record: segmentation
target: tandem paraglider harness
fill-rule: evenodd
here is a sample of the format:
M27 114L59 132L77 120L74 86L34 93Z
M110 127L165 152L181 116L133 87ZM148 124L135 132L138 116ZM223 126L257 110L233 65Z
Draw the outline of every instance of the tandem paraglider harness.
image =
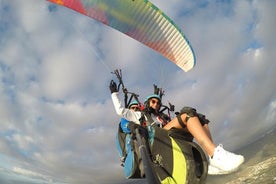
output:
M193 141L193 136L184 129L176 129L166 130L154 124L150 114L146 109L141 110L142 116L140 120L140 125L128 121L123 118L119 124L116 140L116 144L121 158L121 164L124 169L124 174L127 179L138 178L146 178L149 184L183 184L191 184L206 183L208 164L205 154L199 145ZM135 93L129 93L123 85L121 75L117 69L114 73L115 73L120 82L123 87L123 91L125 94L125 106L128 107L132 97L139 102L138 97ZM207 121L204 116L200 114L196 114L201 120ZM175 113L178 115L182 113L186 113L185 110L191 110L186 108L181 109L180 113ZM171 111L175 110L171 104L169 108L165 106L165 109ZM127 99L127 93L131 94L131 97L129 101ZM157 88L154 85L155 93Z

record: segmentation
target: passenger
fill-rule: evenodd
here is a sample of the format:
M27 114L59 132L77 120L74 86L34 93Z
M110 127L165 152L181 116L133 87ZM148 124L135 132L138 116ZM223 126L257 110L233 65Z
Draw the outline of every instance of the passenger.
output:
M129 128L128 127L129 121L122 117L120 122L120 126L123 132L125 133L129 133L131 132ZM135 100L133 100L128 106L129 109L135 111L140 111L139 103Z
M124 166L124 164L126 157L127 153L126 152L126 145L125 147L126 142L125 141L127 134L130 134L131 132L128 125L129 125L129 121L122 117L119 124L120 128L116 138L117 144L117 149L119 153L121 162L121 166ZM129 109L135 111L139 111L139 103L135 100L133 100L128 106Z

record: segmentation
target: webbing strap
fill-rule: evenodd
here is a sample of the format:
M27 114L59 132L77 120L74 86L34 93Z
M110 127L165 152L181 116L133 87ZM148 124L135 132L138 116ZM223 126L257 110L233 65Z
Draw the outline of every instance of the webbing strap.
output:
M182 115L180 114L176 116L179 124L180 124L182 128L186 128L186 126L182 120L180 116Z
M122 156L125 160L127 153L126 148L125 141L127 134L123 132L122 127L121 129L120 124L119 122L119 126L117 134L118 134L118 138L119 144L121 148L122 152Z
M141 126L148 126L152 124L154 122L150 114L144 111L141 111L141 118L139 119ZM147 124L144 124L145 123Z
M153 120L150 114L148 113L144 113L145 117L146 115L147 121L147 125L152 125L154 121Z
M180 114L179 114L175 117L177 117L178 121L182 128L186 128L186 126L182 120L181 115L184 113ZM186 115L185 122L187 123L189 119L191 116L190 117L187 113Z

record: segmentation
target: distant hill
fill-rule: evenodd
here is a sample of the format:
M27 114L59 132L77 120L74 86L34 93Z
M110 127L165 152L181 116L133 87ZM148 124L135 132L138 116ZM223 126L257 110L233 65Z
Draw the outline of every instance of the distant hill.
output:
M207 184L223 184L221 183L228 184L261 184L259 183L268 184L276 184L276 129L274 129L256 141L237 151L237 153L243 154L245 157L245 162L240 169L236 172L228 175L216 176L208 176L207 180Z

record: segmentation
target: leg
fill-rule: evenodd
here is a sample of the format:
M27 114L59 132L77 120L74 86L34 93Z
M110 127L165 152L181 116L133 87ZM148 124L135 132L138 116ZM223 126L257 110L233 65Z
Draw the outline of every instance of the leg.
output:
M212 142L213 142L210 130L208 124L204 124L203 127L204 130L207 135Z
M212 156L214 152L216 146L212 141L210 138L211 136L207 133L205 132L209 132L209 129L205 128L203 128L198 118L199 117L190 117L187 122L185 120L187 116L187 114L183 113L180 117L186 126L189 132L193 135L196 140L203 148L209 156ZM164 128L168 130L172 128L173 127L178 128L182 128L182 127L179 123L177 118L175 118L167 124Z
M233 153L227 151L223 149L222 145L217 146L213 143L209 129L208 124L201 125L201 124L197 116L193 116L193 117L190 116L185 113L184 113L180 115L180 118L175 118L167 124L164 128L165 129L171 129L172 127L179 128L183 128L185 127L185 125L188 130L202 147L209 156L209 160L210 164L209 165L208 174L215 174L213 175L222 174L227 174L236 171L244 161L244 157L241 155L237 155Z

